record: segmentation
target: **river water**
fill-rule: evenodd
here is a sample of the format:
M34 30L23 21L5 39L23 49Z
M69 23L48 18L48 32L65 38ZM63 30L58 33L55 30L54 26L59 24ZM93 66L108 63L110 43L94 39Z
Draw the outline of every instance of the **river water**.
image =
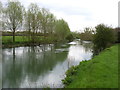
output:
M2 87L5 88L48 88L46 87L55 88L61 88L65 85L63 85L61 80L65 78L65 73L70 67L74 65L78 65L81 61L86 60L88 60L92 58L92 44L91 42L76 40L74 41L69 43L61 44L55 44L57 45L51 44L43 45L31 47L22 47L10 48L6 48L2 50L2 68L3 76L2 74L3 83Z

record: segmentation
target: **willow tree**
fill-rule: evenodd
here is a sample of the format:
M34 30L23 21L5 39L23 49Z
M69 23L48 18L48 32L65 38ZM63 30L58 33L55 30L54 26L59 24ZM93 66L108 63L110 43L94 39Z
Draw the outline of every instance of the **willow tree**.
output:
M28 10L26 14L26 25L28 32L29 30L29 35L31 38L29 39L32 39L33 44L35 41L35 37L38 31L40 26L39 21L41 19L38 18L40 13L40 10L37 4L31 3L29 6Z
M5 8L4 8L2 3L0 1L0 26L1 26L0 30L3 31L6 29L5 26L5 13L4 12Z
M55 29L55 33L57 36L58 40L65 40L65 39L70 33L70 29L67 23L67 22L62 19L58 20L57 19L55 26L56 24Z
M5 25L8 29L12 31L13 35L13 42L15 42L15 34L16 30L18 30L22 25L23 18L24 14L24 8L19 1L13 2L8 1L7 6L5 9Z
M2 28L2 15L3 7L1 1L0 3L0 25ZM3 29L1 28L0 28L1 31ZM1 34L1 33L0 32L0 34Z
M52 35L55 30L55 26L56 20L55 16L53 14L49 14L48 18L49 16L48 21L48 25L47 26L49 27L47 27L49 34L51 34Z
M2 7L3 9L2 4L0 1L0 6L1 10L0 8L0 14L2 11Z
M48 33L50 29L49 26L50 28L50 24L52 21L51 20L53 19L53 15L49 12L50 11L44 8L42 8L41 11L41 19L40 17L41 21L41 29L44 34L44 38L46 35L46 33ZM52 26L51 25L51 27L52 27Z

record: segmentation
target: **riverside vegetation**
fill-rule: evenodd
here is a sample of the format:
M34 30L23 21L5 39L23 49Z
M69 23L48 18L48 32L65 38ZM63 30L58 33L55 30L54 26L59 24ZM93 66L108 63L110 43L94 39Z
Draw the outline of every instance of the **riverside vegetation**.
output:
M97 50L97 56L94 56L91 60L87 61L86 60L81 62L80 63L78 66L73 66L68 70L67 70L66 74L66 78L61 81L65 84L65 88L118 88L118 47L120 47L120 44L113 45L114 42L119 41L120 41L119 38L115 35L117 34L113 32L112 28L106 26L102 24L101 24L97 26L96 27L96 32L93 37L93 41L95 50L95 54Z
M74 66L69 69L66 73L66 77L63 81L63 84L64 82L66 88L118 88L118 45L115 45L109 48L107 48L103 51L97 56L96 56L92 59L88 61L84 61L80 62L81 63L77 66ZM120 47L120 44L119 45Z

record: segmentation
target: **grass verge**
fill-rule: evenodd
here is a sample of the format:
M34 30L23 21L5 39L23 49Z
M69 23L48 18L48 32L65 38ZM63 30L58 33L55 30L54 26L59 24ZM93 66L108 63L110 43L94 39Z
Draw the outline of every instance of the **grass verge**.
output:
M107 48L103 51L97 56L96 56L90 60L89 61L85 61L81 62L80 63L78 66L72 67L66 72L66 78L63 80L62 80L65 85L65 88L118 88L118 46L120 47L120 44L119 44L115 45L109 48Z

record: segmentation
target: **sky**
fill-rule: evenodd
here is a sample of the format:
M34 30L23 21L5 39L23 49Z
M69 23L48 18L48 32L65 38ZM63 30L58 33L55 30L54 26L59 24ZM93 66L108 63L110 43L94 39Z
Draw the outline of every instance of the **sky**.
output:
M93 28L97 25L103 23L106 25L114 27L117 27L118 25L118 4L119 0L19 0L24 6L26 8L28 7L30 3L35 3L39 5L39 7L44 8L42 7L49 9L51 13L53 13L56 17L58 19L63 19L67 22L69 26L71 31L75 31L80 32L84 30L84 28L89 27L93 27ZM8 1L6 0L0 0L3 4L4 4ZM12 1L14 0L10 0Z

